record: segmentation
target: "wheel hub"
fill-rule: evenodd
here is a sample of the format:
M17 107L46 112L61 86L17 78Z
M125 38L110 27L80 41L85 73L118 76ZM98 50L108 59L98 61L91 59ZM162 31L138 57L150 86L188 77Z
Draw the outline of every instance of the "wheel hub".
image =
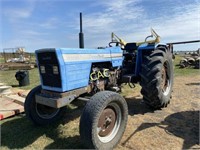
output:
M108 108L104 109L99 119L98 126L99 130L100 129L98 134L100 135L98 136L104 137L110 134L112 131L115 125L116 119L116 115L115 111L111 108L107 107Z
M166 88L166 84L167 80L166 82L167 78L166 75L166 71L165 67L163 67L162 72L162 76L161 87L164 92Z
M169 72L168 68L169 70L167 63L165 62L162 69L161 74L161 86L160 84L161 88L161 89L164 95L167 95L169 93L170 87L170 77L168 75L168 70Z

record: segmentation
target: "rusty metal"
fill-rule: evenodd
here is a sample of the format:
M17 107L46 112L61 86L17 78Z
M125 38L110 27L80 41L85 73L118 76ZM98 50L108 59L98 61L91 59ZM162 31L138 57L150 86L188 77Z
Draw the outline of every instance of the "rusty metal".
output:
M89 98L79 97L78 96L77 100L85 101L89 101L90 99Z
M78 89L62 93L49 91L45 90L41 90L41 93L35 96L36 100L37 103L41 104L55 108L59 108L64 106L68 104L78 97L82 94L86 93L87 91L87 87L83 87L83 88Z
M167 45L173 44L171 45L178 44L184 44L193 43L200 42L200 40L194 40L192 41L187 41L175 42L167 43Z
M98 84L97 85L97 86L100 91L104 91L105 89L105 81L103 80L99 80Z
M117 116L116 115L115 111L112 108L108 107L105 109L104 109L99 119L98 124L98 128L102 129L99 132L99 136L104 137L110 134L112 131L115 125Z
M72 95L76 95L77 97L82 94L86 93L88 89L88 87L84 87L82 88L81 88L74 90L61 93L57 92L50 91L42 89L41 91L41 95L42 94L45 96L50 97L61 98L66 97Z
M166 61L163 65L163 67L161 71L161 77L162 75L161 79L162 77L161 84L161 88L163 93L169 92L168 91L168 87L170 86L168 73L167 70L168 72L168 67Z
M166 89L166 84L167 86L166 82L167 78L166 73L166 68L164 66L162 70L162 75L161 88L163 91L163 93Z
M91 83L87 86L87 93L93 92L92 91L94 87L94 83L93 82Z
M167 43L168 46L171 52L173 53L173 45L180 44L184 44L195 43L200 42L200 40L194 40L192 41L187 41L175 42ZM173 54L173 59L175 59L175 57Z
M42 95L38 94L39 95L35 95L36 102L43 105L55 108L60 108L70 103L76 98L77 98L76 95L72 95L61 98L58 98L46 97Z

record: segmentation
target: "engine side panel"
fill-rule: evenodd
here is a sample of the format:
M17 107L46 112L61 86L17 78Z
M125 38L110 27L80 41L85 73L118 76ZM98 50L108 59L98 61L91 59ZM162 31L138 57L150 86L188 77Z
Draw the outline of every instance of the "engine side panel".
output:
M111 47L113 48L99 49L73 49L59 48L52 50L56 52L56 56L58 60L59 71L61 80L61 87L49 86L43 82L44 78L42 78L41 73L40 71L40 75L42 87L44 89L53 91L62 92L68 91L87 86L89 82L89 79L92 63L103 62L110 62L114 68L115 67L122 66L123 57L121 48L117 47ZM45 50L38 50L37 49L36 54L37 55L40 53L45 53ZM57 78L53 79L56 83ZM40 62L38 62L38 66L40 66ZM37 59L37 61L41 61L39 60ZM51 76L53 75L48 75Z

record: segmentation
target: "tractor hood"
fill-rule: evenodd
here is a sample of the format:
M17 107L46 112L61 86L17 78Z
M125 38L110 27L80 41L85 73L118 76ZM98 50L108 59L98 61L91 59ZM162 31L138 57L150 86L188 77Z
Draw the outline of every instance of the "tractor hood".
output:
M110 48L100 49L90 49L68 48L49 48L37 50L35 51L36 55L37 62L40 74L41 83L43 89L56 91L61 92L63 92L87 86L89 82L89 78L92 64L94 63L109 62L111 63L113 67L117 67L122 66L123 56L123 52L120 47L108 47Z

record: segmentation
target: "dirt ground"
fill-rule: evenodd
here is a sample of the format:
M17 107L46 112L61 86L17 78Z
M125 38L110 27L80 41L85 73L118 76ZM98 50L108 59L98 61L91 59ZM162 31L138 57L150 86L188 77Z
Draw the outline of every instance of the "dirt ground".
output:
M128 124L122 139L115 149L118 150L122 150L126 149L135 150L171 150L194 149L200 149L199 140L199 132L200 88L200 75L194 76L183 76L175 77L172 99L168 107L161 110L153 111L144 104L142 102L142 97L139 93L140 88L132 89L128 89L125 97L127 101L129 109ZM81 141L79 133L79 122L83 107L75 109L66 109L68 110L61 121L54 125L46 127L36 127L31 124L24 115L15 117L14 119L11 118L6 121L3 121L1 125L1 130L2 134L1 145L2 149L82 149L86 148Z
M167 150L195 149L200 149L199 140L199 121L200 99L200 75L195 76L181 77L176 77L174 83L173 93L171 102L168 107L161 110L158 110L153 112L143 104L141 103L142 99L139 95L136 94L131 97L127 98L129 109L129 115L128 124L126 130L122 139L120 143L116 149L148 150L154 150L158 149Z

